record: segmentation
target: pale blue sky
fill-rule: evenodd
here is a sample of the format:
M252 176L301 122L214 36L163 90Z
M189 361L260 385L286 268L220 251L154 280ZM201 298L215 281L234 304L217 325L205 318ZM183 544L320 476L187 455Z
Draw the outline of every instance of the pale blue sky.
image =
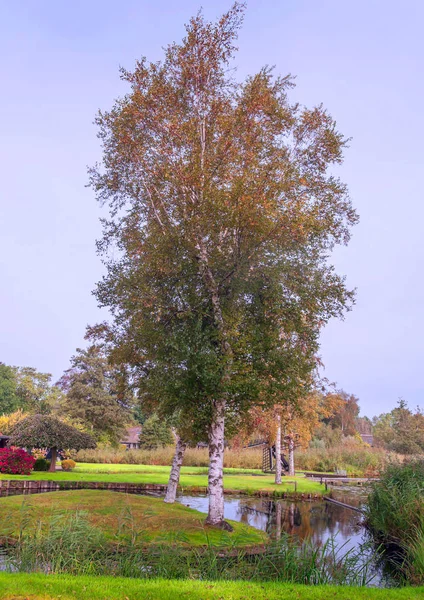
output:
M361 221L348 248L338 251L335 260L339 271L346 273L349 285L358 288L357 305L344 322L333 322L323 334L321 352L329 378L359 397L363 414L371 415L392 409L401 395L413 406L424 405L422 366L424 286L422 279L424 246L422 233L424 213L422 183L424 155L423 78L424 43L423 39L424 3L419 0L250 0L239 44L238 64L240 77L267 64L276 64L278 73L297 75L297 87L292 97L309 106L322 102L336 119L343 134L354 137L340 175L347 181ZM195 1L97 0L62 2L51 0L0 1L0 287L0 360L9 364L30 365L59 377L76 347L82 345L85 327L103 318L90 292L101 275L101 265L95 253L94 239L99 236L99 208L87 183L86 167L100 158L100 149L92 121L98 108L110 108L113 99L125 90L118 77L119 64L131 69L138 56L159 60L164 45L183 36L183 25L201 4ZM214 18L229 7L229 1L202 2L207 18Z

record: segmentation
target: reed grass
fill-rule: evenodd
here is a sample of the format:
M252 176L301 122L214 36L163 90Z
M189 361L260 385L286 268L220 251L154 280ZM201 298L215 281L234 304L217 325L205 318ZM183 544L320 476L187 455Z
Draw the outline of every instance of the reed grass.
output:
M424 460L418 460L402 465L392 465L386 468L379 481L374 484L368 499L367 512L367 523L375 538L383 542L391 551L397 564L402 563L403 572L408 579L418 584L424 584Z
M30 515L22 520L25 524L16 543L8 548L6 560L7 568L10 572L35 572L80 575L108 575L147 579L162 578L166 579L227 580L290 582L313 585L328 584L364 586L372 580L374 558L365 547L347 551L330 539L323 546L314 545L309 541L299 543L285 534L280 540L254 550L240 547L242 540L232 537L230 545L224 548L213 544L206 533L206 545L201 548L183 549L180 544L182 540L164 533L162 543L154 545L139 544L146 532L137 528L130 512L119 524L119 530L114 539L110 540L97 528L92 526L84 512L76 511L65 516L52 515L47 528L39 523L32 523Z
M346 443L335 447L326 449L318 448L310 448L305 451L297 451L295 456L296 470L301 470L321 472L333 472L339 469L347 471L348 475L354 476L377 475L393 457L387 454L384 450L377 448L371 448L359 443ZM105 448L93 450L82 450L73 456L77 463L116 464L138 464L164 466L169 466L172 462L174 447L167 447L153 450L132 450L126 451L122 448ZM245 449L226 449L224 457L224 467L238 469L262 469L262 448L247 448ZM184 466L208 468L209 463L208 450L204 448L188 448L184 458Z

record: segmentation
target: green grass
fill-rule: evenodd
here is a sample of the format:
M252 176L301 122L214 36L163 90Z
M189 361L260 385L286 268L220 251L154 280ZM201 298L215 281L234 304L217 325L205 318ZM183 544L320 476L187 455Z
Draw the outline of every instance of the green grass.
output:
M123 464L115 464L79 463L73 472L84 473L169 473L170 466L155 465ZM249 475L247 474L263 475L263 472L259 469L225 468L223 474L234 474ZM202 474L207 475L208 471L208 467L183 466L180 473L187 474Z
M0 599L5 600L185 600L341 600L417 600L424 598L424 588L382 589L356 588L328 586L306 586L293 584L240 582L216 582L185 580L141 580L125 578L30 574L8 574L0 573Z
M72 490L74 491L50 492L29 497L13 496L0 499L0 505L2 518L0 522L0 537L18 538L21 528L27 529L39 524L46 529L52 517L57 517L79 511L86 516L90 524L105 533L108 538L119 538L120 531L130 528L139 534L144 533L140 538L143 543L156 543L173 539L180 539L183 544L191 546L200 546L209 543L216 545L228 545L236 541L238 545L256 545L264 543L268 539L266 534L252 527L239 523L231 522L235 530L230 534L204 525L205 515L195 510L178 503L172 504L165 504L162 499L143 496L138 496L116 492L93 490Z
M0 479L17 480L31 479L36 480L71 481L148 484L158 484L167 485L170 467L147 465L103 465L86 463L77 467L73 472L58 472L54 473L42 472L33 472L30 476L12 475L0 475ZM295 485L298 493L325 494L325 486L301 476L293 478L284 477L281 485L274 484L274 475L266 475L254 470L242 473L236 469L226 469L224 476L224 489L247 493L255 493L264 492L280 494L286 492L295 492ZM183 467L180 482L181 487L187 490L207 487L207 472L205 468L199 467Z

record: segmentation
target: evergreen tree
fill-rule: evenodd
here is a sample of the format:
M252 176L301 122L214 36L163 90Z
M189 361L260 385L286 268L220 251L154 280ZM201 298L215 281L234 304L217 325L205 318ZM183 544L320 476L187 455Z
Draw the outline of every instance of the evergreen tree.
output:
M76 355L71 358L71 368L67 370L58 383L60 387L67 395L62 407L64 413L80 424L97 439L106 439L113 443L117 443L124 431L125 427L131 420L131 407L128 399L130 395L121 384L119 371L109 365L102 346L92 344L86 350L78 349Z
M171 430L166 421L160 418L157 414L152 414L144 423L140 437L140 448L142 448L150 450L171 445L174 441Z

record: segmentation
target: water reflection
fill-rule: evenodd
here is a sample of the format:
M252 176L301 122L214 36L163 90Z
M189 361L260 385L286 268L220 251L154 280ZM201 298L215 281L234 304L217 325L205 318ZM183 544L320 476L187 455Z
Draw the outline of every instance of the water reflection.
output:
M285 500L275 500L260 498L234 497L225 497L225 514L227 519L238 521L267 532L273 537L280 538L283 533L294 535L302 541L308 538L317 544L322 544L331 538L335 539L338 545L346 544L345 549L356 547L363 542L365 533L360 514L346 508L322 501L306 502L292 502ZM208 499L204 496L195 496L183 495L178 498L179 502L206 514L208 507Z

